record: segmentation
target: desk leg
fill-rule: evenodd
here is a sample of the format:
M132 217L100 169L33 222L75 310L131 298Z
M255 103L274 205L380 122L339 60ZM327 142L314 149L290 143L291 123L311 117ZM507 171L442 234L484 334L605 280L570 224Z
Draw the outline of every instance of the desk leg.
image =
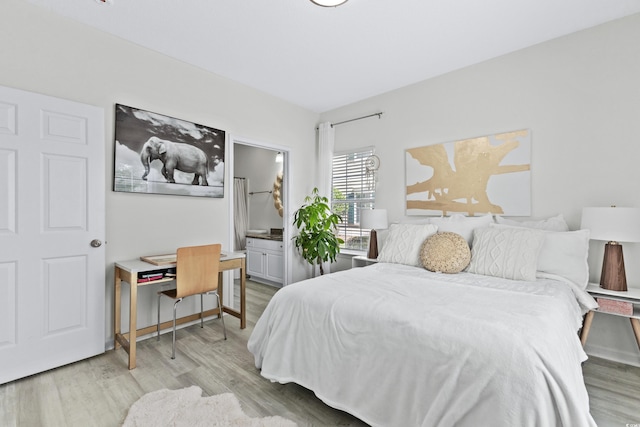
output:
M246 328L246 284L245 271L246 265L245 258L242 258L241 262L240 273L240 305L241 323L240 328L242 329Z
M593 319L594 313L594 311L590 311L586 314L580 334L580 338L582 346L584 347L586 343L591 325Z
M121 332L121 285L120 268L116 266L114 273L115 276L114 281L114 349L116 350L122 347L116 338Z
M640 320L636 318L630 318L630 320L635 336L639 349L640 349Z
M136 368L136 354L137 334L137 273L136 277L132 278L131 282L136 282L130 284L130 305L129 334L129 370Z
M218 289L217 291L219 296L220 302L220 307L218 307L219 311L218 316L218 318L221 318L223 314L223 307L224 303L223 296L223 288L224 290L223 281L223 272L219 270L218 277Z

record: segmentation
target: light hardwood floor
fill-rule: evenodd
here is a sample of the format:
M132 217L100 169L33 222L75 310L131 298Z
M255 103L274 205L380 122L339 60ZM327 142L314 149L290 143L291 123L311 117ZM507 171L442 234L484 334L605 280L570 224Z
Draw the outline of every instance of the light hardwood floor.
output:
M251 417L278 415L291 419L301 426L366 426L366 424L347 414L324 405L312 392L294 384L274 384L261 377L245 345L256 321L276 289L268 286L248 281L247 286L248 327L240 331L238 320L227 316L228 341L223 341L221 323L217 320L206 322L203 330L197 324L178 331L176 359L171 361L171 334L164 334L159 342L153 338L140 342L138 348L137 369L130 371L126 369L126 354L123 350L111 351L96 357L0 386L0 426L38 427L43 426L120 426L131 404L146 393L163 388L176 389L197 384L208 395L233 392L239 399L245 412ZM600 427L624 427L629 423L640 423L640 369L593 358L584 365L585 379L590 396L592 412Z

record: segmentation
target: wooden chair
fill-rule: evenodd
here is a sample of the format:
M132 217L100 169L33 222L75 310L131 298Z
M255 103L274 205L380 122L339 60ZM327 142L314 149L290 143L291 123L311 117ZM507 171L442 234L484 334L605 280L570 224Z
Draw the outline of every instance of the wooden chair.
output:
M203 327L203 298L204 294L214 293L217 299L218 307L222 307L219 295L217 291L218 287L219 265L221 250L221 244L214 244L210 245L177 248L176 259L176 289L158 292L158 316L157 339L160 340L160 305L162 294L175 300L173 311L172 359L175 359L176 312L177 304L186 297L199 294L201 299L201 327ZM223 315L221 310L218 317L222 320L224 339L227 339Z

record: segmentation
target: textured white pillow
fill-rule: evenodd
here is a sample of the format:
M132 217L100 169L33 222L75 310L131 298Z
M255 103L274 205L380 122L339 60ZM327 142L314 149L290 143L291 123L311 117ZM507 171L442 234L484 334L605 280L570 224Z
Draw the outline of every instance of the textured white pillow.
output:
M582 289L586 289L589 279L589 267L588 262L589 240L590 234L589 230L577 230L564 232L544 231L544 242L540 251L538 259L537 272L558 275L576 284ZM510 226L495 224L490 227L499 228L506 228Z
M472 273L518 280L535 281L538 258L545 236L543 231L516 227L487 227L474 230L471 261L467 271Z
M403 264L422 267L420 256L421 246L426 239L437 232L437 226L430 224L391 224L388 231L384 244L378 257L378 262L383 262Z
M552 231L558 231L562 232L570 230L562 214L559 215L542 220L524 221L517 221L504 218L500 216L496 216L496 223L504 225L523 227Z
M477 228L487 227L489 224L494 223L493 217L490 215L486 215L475 217L469 217L459 214L455 214L448 217L435 217L430 219L430 222L438 227L438 232L451 232L462 235L471 247L473 240L473 231Z

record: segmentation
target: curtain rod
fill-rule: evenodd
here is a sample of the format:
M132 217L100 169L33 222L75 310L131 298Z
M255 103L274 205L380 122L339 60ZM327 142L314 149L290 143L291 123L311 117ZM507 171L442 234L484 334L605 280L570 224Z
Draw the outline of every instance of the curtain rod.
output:
M380 112L376 113L360 117L336 123L332 123L331 126L332 127L343 124L351 122L368 118L376 116L380 119L383 114L383 112ZM320 128L316 127L316 131Z

